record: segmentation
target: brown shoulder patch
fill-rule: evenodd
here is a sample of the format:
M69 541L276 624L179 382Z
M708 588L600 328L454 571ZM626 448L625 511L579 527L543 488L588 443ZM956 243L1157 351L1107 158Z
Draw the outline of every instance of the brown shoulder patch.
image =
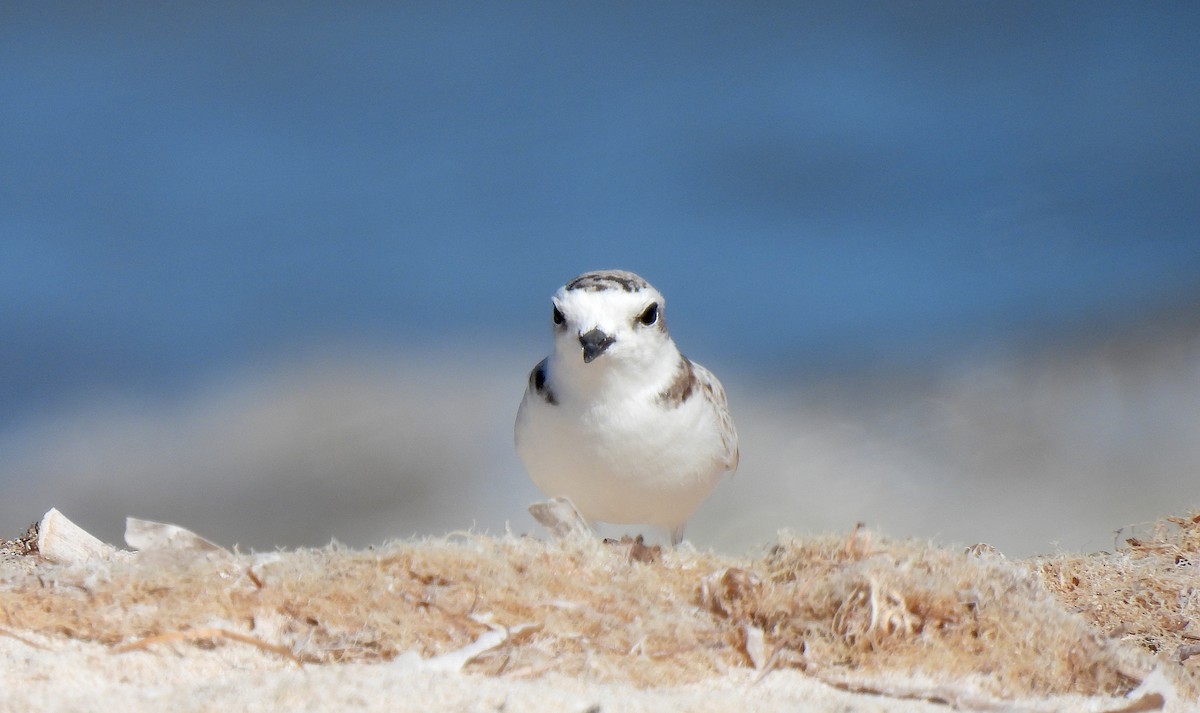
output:
M678 369L674 378L669 386L657 395L658 401L669 407L677 407L688 400L694 392L696 387L696 381L693 367L691 361L681 355Z

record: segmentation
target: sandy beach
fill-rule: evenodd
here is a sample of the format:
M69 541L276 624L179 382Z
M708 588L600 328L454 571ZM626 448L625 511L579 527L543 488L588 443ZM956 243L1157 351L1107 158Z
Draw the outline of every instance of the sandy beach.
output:
M585 537L475 536L393 542L367 549L329 548L245 554L224 550L181 528L131 520L126 534L139 550L115 549L61 520L42 519L39 531L5 543L0 575L2 710L460 710L913 711L960 710L1194 711L1200 686L1191 622L1200 612L1190 585L1191 558L1200 556L1200 514L1162 520L1153 539L1133 540L1118 554L1011 560L985 548L953 551L919 542L881 539L865 529L818 538L781 537L765 554L741 557Z

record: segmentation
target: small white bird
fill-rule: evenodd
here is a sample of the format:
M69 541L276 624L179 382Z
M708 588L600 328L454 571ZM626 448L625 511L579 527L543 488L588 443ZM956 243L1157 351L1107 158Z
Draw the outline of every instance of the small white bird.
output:
M735 472L739 460L737 437L721 384L708 370L681 355L664 324L664 296L639 276L628 271L606 270L582 274L561 287L552 298L554 352L533 368L515 423L516 449L533 482L549 496L567 496L586 519L617 524L648 524L668 529L673 545L681 542L686 522L726 472Z

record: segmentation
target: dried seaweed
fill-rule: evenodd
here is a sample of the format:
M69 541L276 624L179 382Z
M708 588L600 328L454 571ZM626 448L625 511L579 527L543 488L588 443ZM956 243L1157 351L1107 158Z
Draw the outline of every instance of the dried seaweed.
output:
M550 673L650 687L696 682L732 668L796 668L836 684L869 690L872 677L901 673L919 680L971 680L996 698L1066 694L1124 695L1156 666L1169 667L1182 686L1196 686L1189 646L1200 600L1191 563L1200 560L1200 515L1165 520L1151 537L1136 540L1118 553L1011 561L982 547L966 553L919 542L880 539L857 527L849 537L784 538L762 554L736 558L681 548L659 551L636 543L474 536L395 542L368 550L318 549L212 557L166 552L78 565L0 563L0 631L57 635L103 643L117 650L145 649L164 641L211 647L238 641L306 663L387 661L410 651L427 658L462 650L488 631L503 630L503 642L472 657L467 669L494 676L534 677Z

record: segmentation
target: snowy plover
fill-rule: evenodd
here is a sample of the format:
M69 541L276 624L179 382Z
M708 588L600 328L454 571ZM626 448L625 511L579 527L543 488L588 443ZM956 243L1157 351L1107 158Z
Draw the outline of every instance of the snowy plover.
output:
M668 529L673 545L681 541L685 523L725 473L735 471L739 462L737 438L721 383L706 369L682 356L666 330L663 295L637 275L627 271L609 270L583 273L560 288L552 298L554 351L533 369L515 421L516 449L534 483L549 496L567 496L588 520L620 524L648 524Z

